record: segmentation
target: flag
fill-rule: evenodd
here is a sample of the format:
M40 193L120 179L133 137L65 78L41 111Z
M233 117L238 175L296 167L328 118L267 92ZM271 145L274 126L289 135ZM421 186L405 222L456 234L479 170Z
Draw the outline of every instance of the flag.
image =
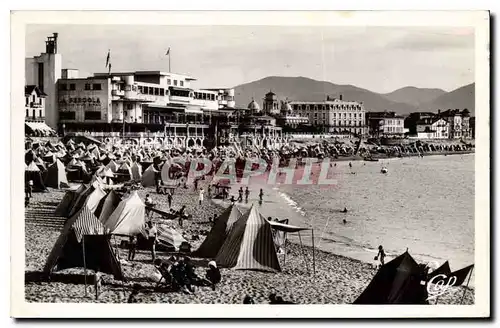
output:
M169 57L170 53L170 47L169 47L166 53L166 55L168 55Z
M108 50L107 58L106 59L106 63L105 67L109 67L107 66L110 65L110 50Z

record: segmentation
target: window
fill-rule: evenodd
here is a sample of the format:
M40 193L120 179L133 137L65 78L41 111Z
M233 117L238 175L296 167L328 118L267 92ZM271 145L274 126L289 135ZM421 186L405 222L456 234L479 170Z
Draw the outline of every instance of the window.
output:
M59 112L59 118L63 120L74 120L75 118L75 112L73 111L69 111L71 112Z
M128 112L126 111L124 111L123 114L124 119L126 119L126 118L128 114Z
M91 90L90 85L89 83L86 83L84 89L87 90Z
M138 86L138 89L139 93L143 93L143 87L142 86Z
M41 119L42 115L42 110L39 110L39 116Z
M160 93L159 88L154 88L154 91L155 95L159 95Z
M174 81L174 86L177 86L177 82L179 81L175 80Z
M35 103L36 103L36 95L32 95L32 102Z
M29 104L29 97L27 97L25 98L26 102L25 100L25 105L28 106Z
M93 90L102 90L102 87L100 83L94 83L93 86Z
M85 111L85 120L100 120L101 118L101 112L97 111Z
M29 111L30 110L26 109L26 117L30 116L29 115Z
M165 90L162 88L160 88L159 93L160 91L160 96L164 96L165 94Z
M39 105L42 105L42 100L44 99L40 98L39 99Z
M184 81L180 81L179 84L180 82L180 86L184 86Z
M133 108L133 104L127 104L127 109L132 110Z
M36 117L35 113L35 109L33 109L32 112L32 118L35 119Z
M66 91L67 89L67 85L65 84L61 84L63 83L59 84L59 90L62 91Z
M76 89L76 85L73 83L72 82L69 86L69 90L74 91Z
M167 85L171 85L171 79L167 79Z

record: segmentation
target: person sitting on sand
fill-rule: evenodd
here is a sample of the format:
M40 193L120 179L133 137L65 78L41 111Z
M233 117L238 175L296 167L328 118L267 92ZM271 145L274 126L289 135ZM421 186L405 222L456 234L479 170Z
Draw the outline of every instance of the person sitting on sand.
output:
M346 207L340 212L345 213L349 212L348 211Z
M247 295L244 297L243 304L255 304L255 303L252 297L248 295Z
M221 274L219 268L218 269L215 261L210 261L208 264L208 268L206 272L206 279L211 283L211 287L214 292L216 288L216 284L217 284L221 282Z
M379 259L382 266L383 265L385 264L385 259L386 255L382 245L381 244L378 248L378 253L376 257L375 256L375 260Z
M344 225L348 222L347 221L346 219L343 219L343 223Z
M236 200L234 197L234 195L232 195L230 199L231 204L234 205L234 204Z

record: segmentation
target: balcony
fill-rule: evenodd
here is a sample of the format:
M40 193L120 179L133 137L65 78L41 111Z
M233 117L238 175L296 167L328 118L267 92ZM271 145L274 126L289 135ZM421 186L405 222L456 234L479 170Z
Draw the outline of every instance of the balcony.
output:
M120 97L125 95L125 91L123 90L118 90L114 89L114 91L113 89L111 93L113 97L114 96L120 96Z
M42 104L34 102L30 102L29 107L32 108L41 108L43 107Z

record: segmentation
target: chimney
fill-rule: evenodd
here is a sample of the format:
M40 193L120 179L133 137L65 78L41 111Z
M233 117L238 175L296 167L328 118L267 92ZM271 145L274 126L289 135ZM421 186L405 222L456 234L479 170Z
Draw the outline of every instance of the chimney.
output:
M342 102L343 98L341 93L339 96L339 100L341 100Z
M438 110L438 115L442 114L441 113L441 110L439 108Z

